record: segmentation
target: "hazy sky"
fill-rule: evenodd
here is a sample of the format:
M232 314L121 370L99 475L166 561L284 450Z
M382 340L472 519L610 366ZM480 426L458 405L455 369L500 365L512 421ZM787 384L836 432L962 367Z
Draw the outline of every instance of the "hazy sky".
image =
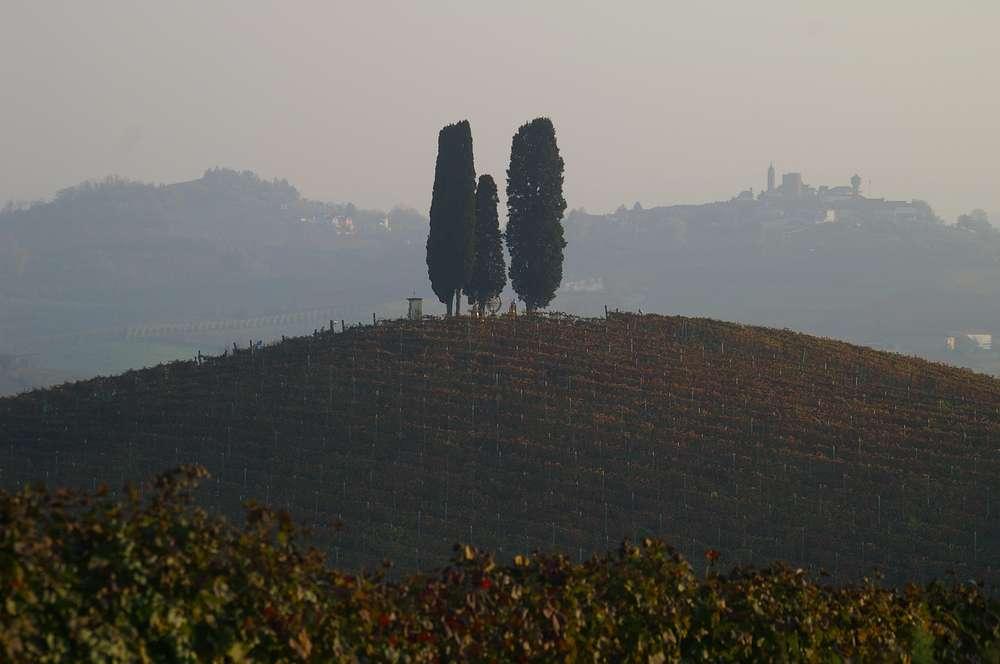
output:
M843 184L857 170L876 196L925 198L948 219L974 206L1000 213L1000 1L883 0L715 2L586 2L288 1L0 0L0 200L38 198L84 179L113 173L158 182L192 179L216 164L287 178L311 197L382 207L404 202L425 211L429 206L438 128L465 117L472 123L478 172L491 172L502 185L512 134L520 123L543 114L553 118L565 161L568 205L601 212L639 199L646 206L727 198L745 187L761 188L770 159L780 171L801 170L807 183Z

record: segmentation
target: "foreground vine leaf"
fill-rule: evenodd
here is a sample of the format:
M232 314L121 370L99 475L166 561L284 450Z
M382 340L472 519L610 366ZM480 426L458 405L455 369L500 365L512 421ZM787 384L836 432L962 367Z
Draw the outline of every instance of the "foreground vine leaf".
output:
M0 492L0 587L5 597L0 615L0 660L16 663L100 661L264 662L520 660L634 662L779 660L826 661L832 655L853 661L995 661L1000 655L1000 603L977 585L936 583L893 590L868 582L840 587L819 585L803 572L779 565L699 578L681 556L655 539L623 544L617 552L574 564L561 554L518 554L512 565L502 564L470 545L459 545L449 566L392 582L375 573L354 575L333 568L321 553L305 545L301 530L283 514L258 506L249 506L244 526L236 526L193 505L191 493L199 482L211 481L202 467L185 466L164 474L140 491L90 493L30 487L14 493Z

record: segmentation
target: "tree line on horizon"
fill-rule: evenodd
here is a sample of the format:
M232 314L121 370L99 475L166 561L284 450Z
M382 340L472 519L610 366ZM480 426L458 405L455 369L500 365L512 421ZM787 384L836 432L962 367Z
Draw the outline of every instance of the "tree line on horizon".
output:
M439 133L427 247L428 273L434 293L446 307L448 316L460 313L462 293L466 294L471 309L482 315L488 302L499 295L507 283L508 270L505 261L503 243L505 238L510 258L509 275L512 287L529 312L547 306L554 297L562 278L563 250L566 245L561 221L567 205L562 192L564 163L557 145L554 127L550 119L539 117L521 126L513 137L507 179L508 224L505 232L501 232L497 208L499 200L497 185L491 175L483 174L476 180L471 127L468 119L445 126Z

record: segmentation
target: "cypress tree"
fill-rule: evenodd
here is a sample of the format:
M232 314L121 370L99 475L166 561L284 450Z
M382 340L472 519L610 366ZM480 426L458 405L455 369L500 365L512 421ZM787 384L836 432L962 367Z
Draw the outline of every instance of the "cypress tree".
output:
M498 199L497 185L491 175L485 174L479 177L476 192L475 229L475 254L471 276L466 288L469 299L470 306L476 306L481 314L487 302L500 294L506 284L506 269L497 209Z
M475 192L476 185L470 124L467 119L440 129L438 140L438 151L430 212L430 225L427 243L427 258L428 272L433 291L447 307L447 314L451 316L453 302L455 314L459 313L461 290L467 282L471 273L474 256Z
M561 221L566 207L566 202L562 193L564 163L559 153L553 125L549 118L537 118L519 128L512 141L510 164L507 173L507 190L508 224L506 232L507 245L511 256L510 277L514 290L525 303L529 312L548 305L554 297L562 278L563 250L566 245Z

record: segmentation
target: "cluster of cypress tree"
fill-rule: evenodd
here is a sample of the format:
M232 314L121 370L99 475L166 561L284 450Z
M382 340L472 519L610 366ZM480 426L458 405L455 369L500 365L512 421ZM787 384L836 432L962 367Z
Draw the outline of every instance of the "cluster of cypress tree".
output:
M542 117L522 125L513 137L507 179L508 225L506 231L507 246L511 255L510 276L514 290L524 302L529 312L548 305L554 297L562 279L563 251L566 245L561 221L567 205L562 193L564 163L557 146L554 127L550 119Z
M483 174L476 183L470 123L464 120L442 128L439 134L427 246L427 265L433 291L446 306L448 315L459 313L462 290L466 293L470 306L482 313L487 302L499 295L506 284L504 255L497 211L498 197L496 183L490 175ZM538 118L522 126L513 137L507 183L509 221L506 236L511 256L510 276L514 289L529 311L549 305L561 283L564 241L561 221L566 205L562 194L563 162L556 143L554 127L548 118Z
M493 298L498 296L506 284L505 261L497 208L499 200L496 183L491 175L485 173L479 179L476 191L475 252L473 268L466 290L470 306L477 308L481 315L484 311L486 304Z
M470 277L474 259L475 203L475 175L471 129L468 121L464 120L440 129L438 140L438 151L430 212L430 226L427 244L427 265L433 291L446 306L448 315L452 314L453 302L455 314L459 313L461 292Z

